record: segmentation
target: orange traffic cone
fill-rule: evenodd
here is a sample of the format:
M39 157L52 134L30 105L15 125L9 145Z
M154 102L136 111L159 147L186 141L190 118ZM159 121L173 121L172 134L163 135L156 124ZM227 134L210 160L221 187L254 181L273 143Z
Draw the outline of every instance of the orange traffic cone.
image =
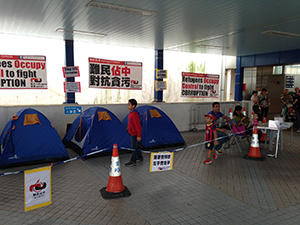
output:
M229 118L232 119L233 119L233 112L231 107L229 113Z
M265 142L266 134L266 130L264 129L260 130L262 131L261 140L261 142Z
M110 168L109 179L107 187L102 188L100 191L101 194L104 199L108 199L122 197L126 197L131 195L130 191L123 185L122 177L121 174L119 156L118 151L117 144L114 144L113 149L112 155Z
M246 110L244 106L243 111L244 112L242 112L245 117L246 115Z
M262 129L262 134L260 142L261 140L261 142L265 142L266 134L266 130L264 129ZM266 117L264 117L262 123L265 124L267 123Z
M250 118L252 122L254 115L254 111L252 110L251 118Z
M253 128L253 132L252 139L250 149L248 154L243 157L246 159L253 159L260 160L262 161L266 159L260 155L260 149L258 137L257 127L255 127Z

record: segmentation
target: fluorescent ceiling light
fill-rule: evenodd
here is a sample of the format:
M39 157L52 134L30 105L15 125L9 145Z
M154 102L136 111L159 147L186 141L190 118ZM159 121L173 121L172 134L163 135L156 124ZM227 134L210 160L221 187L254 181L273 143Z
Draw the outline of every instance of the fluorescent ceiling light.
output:
M139 15L146 16L150 16L156 14L156 12L152 11L145 10L133 8L116 5L99 2L93 1L92 1L87 4L88 7L100 8L101 9L110 10L114 11L127 13Z
M229 47L218 46L210 45L197 45L196 47L204 48L213 49L221 50L230 49Z
M289 38L296 37L300 37L300 35L299 34L284 32L272 30L268 30L268 31L261 32L261 34L278 35L276 36L289 37Z
M108 35L106 34L97 33L84 31L73 30L69 30L61 28L57 28L59 29L56 29L56 31L70 33L78 34L87 35L102 37L104 37Z

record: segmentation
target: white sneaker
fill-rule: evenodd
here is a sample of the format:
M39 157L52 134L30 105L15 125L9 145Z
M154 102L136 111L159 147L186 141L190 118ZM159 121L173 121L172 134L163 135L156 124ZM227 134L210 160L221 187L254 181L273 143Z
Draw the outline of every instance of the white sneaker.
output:
M300 130L297 130L297 133L300 133Z

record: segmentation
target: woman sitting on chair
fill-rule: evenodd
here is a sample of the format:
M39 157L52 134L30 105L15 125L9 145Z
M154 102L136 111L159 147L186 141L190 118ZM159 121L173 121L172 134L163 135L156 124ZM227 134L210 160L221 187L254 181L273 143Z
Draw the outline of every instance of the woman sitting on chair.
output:
M233 120L235 121L237 130L233 130L234 133L238 133L237 132L241 134L245 134L245 131L246 131L246 135L247 134L251 135L252 134L252 130L250 130L248 128L250 127L250 122L247 116L244 116L242 113L242 106L238 105L237 105L233 113ZM247 128L248 130L247 131L246 130Z
M249 128L250 126L250 120L249 122L248 117L243 115L242 112L242 106L238 105L235 108L234 112L233 113L233 119L238 123L235 125L240 126L244 124L246 128Z

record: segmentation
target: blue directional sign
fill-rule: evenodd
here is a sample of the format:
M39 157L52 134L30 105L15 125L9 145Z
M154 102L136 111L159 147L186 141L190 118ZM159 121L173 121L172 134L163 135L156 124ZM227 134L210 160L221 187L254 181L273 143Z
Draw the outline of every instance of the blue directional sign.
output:
M80 106L67 106L65 107L64 108L64 114L81 114L82 112L82 107Z

